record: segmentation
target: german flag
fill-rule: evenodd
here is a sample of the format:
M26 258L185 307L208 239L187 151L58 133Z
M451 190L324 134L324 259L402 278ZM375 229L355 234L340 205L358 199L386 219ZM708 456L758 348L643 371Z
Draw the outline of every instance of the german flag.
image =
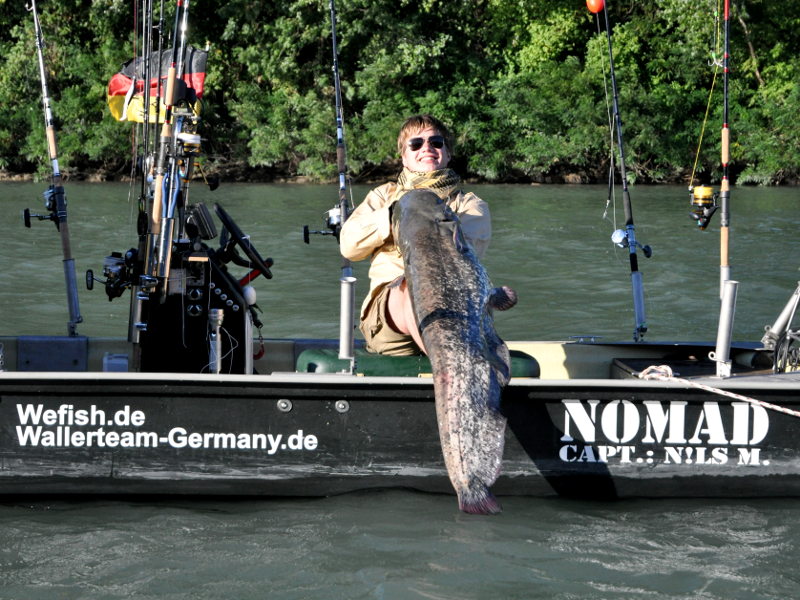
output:
M144 91L148 87L149 122L155 123L158 111L158 122L163 123L165 112L164 96L166 91L167 75L172 62L172 48L162 51L159 61L158 52L152 53L150 59L150 75L149 82L145 83L144 64L144 57L138 57L125 63L117 74L112 77L108 85L107 100L111 113L117 120L143 123L145 106ZM176 106L181 104L188 105L195 113L199 113L199 99L202 95L204 86L207 57L207 52L187 45L185 52L184 70L182 78L176 82L173 102Z

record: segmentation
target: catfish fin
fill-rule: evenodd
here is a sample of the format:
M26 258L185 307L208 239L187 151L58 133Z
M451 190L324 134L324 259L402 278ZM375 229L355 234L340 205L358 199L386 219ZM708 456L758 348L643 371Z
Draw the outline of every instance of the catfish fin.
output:
M515 306L518 300L516 292L511 288L507 286L493 288L489 298L488 303L491 308L502 311L507 310Z

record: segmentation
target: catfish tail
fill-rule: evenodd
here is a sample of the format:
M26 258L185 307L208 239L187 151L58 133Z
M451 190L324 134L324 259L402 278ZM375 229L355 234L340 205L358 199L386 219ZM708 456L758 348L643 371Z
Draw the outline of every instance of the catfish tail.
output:
M479 481L472 481L469 487L458 491L459 507L461 511L470 514L480 514L485 515L498 514L502 512L502 508L498 500L491 492L486 485Z

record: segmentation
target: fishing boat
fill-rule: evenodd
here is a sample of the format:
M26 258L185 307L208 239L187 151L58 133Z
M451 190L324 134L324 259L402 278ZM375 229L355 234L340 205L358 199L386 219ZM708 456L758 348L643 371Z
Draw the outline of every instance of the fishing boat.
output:
M143 178L137 246L107 256L101 278L87 272L87 287L99 281L110 300L130 295L130 329L126 339L90 338L77 333L81 318L53 131L47 131L55 181L47 193L49 214L25 216L59 223L69 311L68 335L0 337L0 496L129 494L135 495L323 496L376 488L399 487L439 493L453 493L442 454L430 361L424 356L394 357L369 354L353 336L353 279L345 260L342 266L340 339L263 339L249 284L256 277L270 277L271 260L263 258L222 202L211 207L184 202L201 142L193 105L200 93L201 54L184 43L186 7L176 15L172 49L128 66L110 102L124 115L144 120L143 132L161 130L142 142L152 164L151 179ZM630 209L627 222L614 241L629 252L636 320L633 341L607 342L589 337L558 341L510 340L511 378L503 391L500 409L507 422L502 472L492 488L497 495L566 496L587 498L800 496L800 377L791 323L800 297L798 288L761 342L737 343L729 340L736 290L724 276L717 343L647 342L636 250L650 251L636 242ZM337 136L339 145L340 203L328 212L325 233L335 235L347 213L343 131L337 71ZM694 208L708 217L711 202L703 192ZM52 125L43 66L44 119ZM235 265L250 272L242 278L233 274ZM624 171L621 126L617 126L621 159ZM335 66L335 13L331 2ZM725 180L721 196L730 194Z

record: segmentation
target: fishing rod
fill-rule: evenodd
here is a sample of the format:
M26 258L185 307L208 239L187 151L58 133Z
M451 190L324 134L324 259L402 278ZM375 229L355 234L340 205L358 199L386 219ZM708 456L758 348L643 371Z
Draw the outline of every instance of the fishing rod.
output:
M648 258L653 254L649 246L643 246L636 241L634 222L626 172L623 136L613 58L611 32L605 0L586 0L588 10L596 15L602 9L605 19L605 25L608 47L610 77L612 85L614 125L616 130L619 155L620 174L623 192L623 202L625 217L625 229L618 229L612 235L612 241L620 247L629 249L629 256L635 320L635 328L633 334L634 341L641 341L647 329L642 275L638 268L637 247L641 248L644 254Z
M30 0L26 7L33 15L39 69L42 92L42 99L45 125L51 169L51 185L44 193L45 207L50 211L49 215L31 214L28 208L24 210L24 225L30 229L32 217L42 220L52 220L60 234L69 313L68 332L69 336L77 336L77 324L83 321L80 313L74 260L72 256L67 215L67 201L59 165L54 118L51 108L43 53L44 41L35 0Z
M170 288L168 279L173 269L181 269L173 263L173 255L190 228L205 240L217 236L209 215L197 216L202 209L187 205L189 184L192 177L195 158L200 152L201 138L197 131L201 95L208 49L199 50L187 44L189 0L177 0L171 32L173 45L164 50L170 33L164 25L164 0L160 0L160 14L155 25L153 0L142 0L141 50L136 47L138 39L134 38L134 56L109 83L109 105L116 119L134 123L134 168L129 199L136 177L140 179L137 222L138 246L124 253L112 253L104 264L104 284L109 300L118 297L128 288L132 292L128 340L136 346L148 328L149 314L155 314L145 303L155 300L163 305L176 288ZM134 32L139 31L138 15L135 11ZM203 221L196 229L192 214ZM95 278L87 271L87 288Z
M153 29L152 0L143 0L142 4L144 12L144 16L142 24L142 45L141 50L143 82L142 90L144 103L141 145L143 158L147 155L150 143L151 125L150 121L151 103L150 93L153 43L152 39ZM140 209L146 216L147 178L141 176L140 201ZM143 163L141 167L143 172L147 172L147 166ZM158 106L156 102L156 117L158 114ZM162 13L163 11L163 0L162 2ZM146 231L138 233L146 233Z
M155 144L156 130L159 112L159 93L155 98L156 117L155 122L151 124L151 89L153 42L153 0L142 0L143 16L141 34L142 87L143 103L141 134L140 142L134 145L133 168L136 169L138 164L140 184L138 202L138 214L136 230L139 237L138 249L129 252L133 264L137 264L136 275L122 279L131 283L131 289L128 329L128 339L136 350L135 365L139 364L138 352L142 331L146 329L146 324L143 320L144 304L148 297L146 292L157 284L157 280L150 275L147 267L150 255L150 244L148 207L152 202L152 197L148 174L151 170L153 153L150 152L151 133ZM164 0L161 0L159 22L157 27L159 56L160 57L163 35L163 22ZM160 59L157 74L160 87ZM131 83L131 91L134 92L135 79ZM142 264L146 267L143 273ZM144 256L143 262L138 260Z
M723 64L723 120L721 132L721 154L722 174L719 197L721 202L720 213L720 295L722 296L726 281L730 280L729 245L730 205L729 165L730 155L729 102L729 70L730 48L730 0L724 0L724 41Z
M176 181L177 170L175 153L176 133L173 122L173 116L176 82L179 77L179 62L183 57L181 53L185 47L186 23L188 19L189 0L177 0L172 39L172 56L168 71L164 100L165 110L164 121L160 134L157 159L155 165L155 179L153 203L149 226L151 235L148 245L148 274L164 281L168 276L174 230L173 197L177 194ZM182 36L180 45L178 41L179 30Z
M699 230L706 229L714 213L720 208L720 269L719 288L720 308L717 338L715 350L709 353L709 358L716 363L717 376L723 378L731 376L730 351L738 283L730 279L729 249L730 189L728 172L730 141L730 133L728 117L730 39L730 1L724 0L724 46L721 62L718 58L718 45L713 53L715 70L700 139L702 144L702 133L705 128L718 68L722 66L723 76L723 119L720 142L722 171L720 191L716 192L708 185L693 187L694 173L700 153L699 143L690 182L690 190L691 217L696 220ZM762 342L767 349L774 350L780 335L787 331L797 307L796 298L788 303L772 328L767 327ZM717 45L719 40L718 29L715 38Z
M325 213L327 230L315 231L309 231L308 226L304 226L304 242L309 244L309 234L328 235L334 235L338 241L342 226L352 211L352 200L348 185L346 158L346 146L344 136L344 125L343 108L338 58L338 50L336 28L336 13L334 0L329 0L332 40L332 69L334 82L335 100L336 137L337 141L336 149L338 180L338 204Z
M332 67L335 93L336 135L337 143L336 147L338 180L338 203L326 213L327 230L309 232L308 226L304 226L304 242L309 244L309 233L324 235L334 235L338 242L342 226L352 211L352 199L348 184L346 160L346 146L344 136L344 122L340 75L339 70L336 25L337 20L334 0L330 0L329 7L331 25L332 53ZM355 370L354 343L355 279L351 262L343 256L340 281L340 332L339 359L350 360L350 372Z
M182 161L178 159L189 154L189 145L194 150L199 150L200 136L184 131L184 116L187 111L178 111L178 96L185 97L184 92L178 92L178 86L185 90L184 74L186 65L189 0L183 0L184 7L180 29L181 34L175 62L175 83L176 87L172 97L174 122L173 127L173 134L171 139L169 184L167 188L169 194L164 217L171 222L175 222L176 211L180 211L180 217L177 221L178 230L177 234L178 238L182 237L184 225L183 218L183 204L178 202L182 192L186 191L183 183L191 178L191 173L193 162L192 158ZM169 239L169 247L172 248L172 239ZM180 169L183 164L184 170Z
M346 157L346 148L344 138L344 123L341 85L338 62L338 51L336 31L336 14L334 0L330 0L329 6L330 10L332 41L332 67L334 80L336 120L337 154L337 165L339 185L339 196L338 211L340 220L336 225L336 233L337 241L341 227L348 217L351 211L351 203L348 193Z
M720 297L722 297L726 281L730 280L729 247L730 203L730 186L728 170L730 158L729 97L730 21L730 1L725 0L723 12L723 43L722 60L718 59L715 51L713 64L717 68L721 67L723 72L723 114L720 144L722 173L719 192L715 192L711 187L703 185L692 188L690 183L690 191L691 215L701 230L706 229L714 213L720 208ZM698 144L697 157L701 150ZM714 82L717 77L715 69ZM709 107L711 102L711 93L709 99Z
M721 155L722 175L719 194L720 202L720 313L716 348L714 352L709 353L709 358L717 363L717 375L722 378L731 376L730 344L732 333L738 285L738 281L730 280L729 247L730 197L729 175L728 170L730 155L729 98L730 20L730 1L724 0L724 31L723 72L723 120L721 132Z

